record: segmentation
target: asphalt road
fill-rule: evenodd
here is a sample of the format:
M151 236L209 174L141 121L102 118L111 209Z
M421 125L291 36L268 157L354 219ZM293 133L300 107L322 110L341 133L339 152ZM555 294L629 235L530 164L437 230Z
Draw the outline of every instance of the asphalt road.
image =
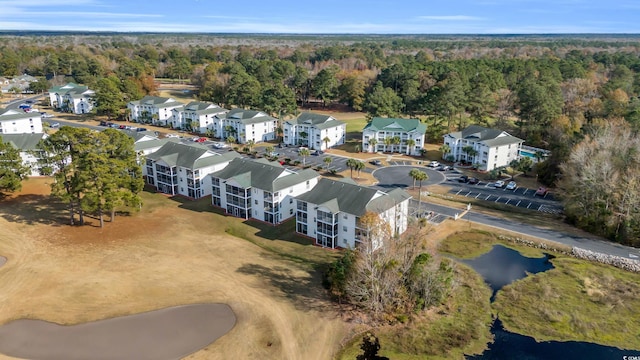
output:
M634 248L613 243L594 236L579 236L542 228L476 212L471 209L459 221L469 221L535 237L573 247L577 247L600 253L634 259L640 259L640 249ZM379 181L376 187L383 189L412 186L412 181L407 172L414 167L408 166L392 166L374 170L374 175ZM420 205L420 212L427 212L431 211L439 215L453 218L463 213L463 209L459 209L426 202L423 200ZM428 174L436 178L435 173L440 174L441 180L447 176L442 173L428 168L420 167L420 169L429 170ZM411 207L417 208L417 200L413 200ZM504 193L503 189L490 189L488 190ZM451 185L448 181L443 185Z
M443 173L425 166L395 165L384 167L376 169L372 172L373 176L378 180L378 184L374 186L380 189L385 190L396 188L407 188L413 186L413 179L409 176L409 172L414 168L423 171L428 175L428 179L422 182L423 187L444 182L447 179Z

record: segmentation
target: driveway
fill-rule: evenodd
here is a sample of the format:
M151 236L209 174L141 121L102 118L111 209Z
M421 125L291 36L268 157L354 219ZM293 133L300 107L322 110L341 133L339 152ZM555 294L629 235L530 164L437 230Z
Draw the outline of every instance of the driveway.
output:
M422 186L424 187L441 183L447 179L442 172L424 166L398 165L394 165L392 166L382 167L373 171L372 174L379 182L374 186L383 190L395 188L408 188L413 186L413 179L409 176L409 172L413 169L417 169L423 171L428 175L428 179L422 182Z

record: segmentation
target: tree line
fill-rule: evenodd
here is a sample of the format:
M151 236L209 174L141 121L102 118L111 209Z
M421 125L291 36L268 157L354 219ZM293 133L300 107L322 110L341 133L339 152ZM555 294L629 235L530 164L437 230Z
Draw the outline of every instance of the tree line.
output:
M550 150L550 157L535 166L539 181L551 185L570 178L566 167L575 146L593 136L609 123L618 119L635 135L640 127L640 50L633 36L512 37L362 37L340 36L326 38L287 36L280 38L262 36L257 39L239 36L174 35L146 35L137 37L107 36L85 36L83 45L73 36L54 36L44 42L38 37L0 37L0 76L10 76L25 73L50 79L48 84L60 84L70 80L86 84L96 90L97 111L110 117L121 116L126 102L156 92L154 78L167 77L189 82L197 86L197 98L218 103L225 107L257 108L279 117L297 113L299 107L344 105L354 110L367 112L368 116L415 117L428 124L427 141L440 142L443 134L475 124L499 128L524 139L530 145ZM580 217L571 213L574 208L568 204L567 214L572 220ZM559 196L570 202L572 191ZM531 164L520 164L526 172ZM599 229L595 224L582 227Z

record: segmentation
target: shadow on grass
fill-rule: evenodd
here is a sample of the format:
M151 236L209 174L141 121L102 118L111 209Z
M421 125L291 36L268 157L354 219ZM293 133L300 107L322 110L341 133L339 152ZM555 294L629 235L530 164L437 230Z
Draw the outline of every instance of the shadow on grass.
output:
M8 221L30 225L38 224L57 225L64 225L69 223L69 214L65 205L59 201L47 195L40 195L28 194L26 195L19 195L15 197L2 199L0 203L0 215Z
M327 292L322 286L322 269L315 267L304 274L296 273L287 267L278 266L272 268L264 266L260 264L245 264L236 271L242 274L251 275L265 281L276 288L281 291L281 296L291 301L298 310L307 311L315 310L316 311L326 312L335 310L335 305L329 299Z

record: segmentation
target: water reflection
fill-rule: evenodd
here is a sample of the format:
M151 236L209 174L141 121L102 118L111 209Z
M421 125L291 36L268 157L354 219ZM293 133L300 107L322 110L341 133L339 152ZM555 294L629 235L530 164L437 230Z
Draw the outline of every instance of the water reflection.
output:
M549 260L551 256L547 254L540 258L531 258L522 256L519 252L501 245L495 245L490 251L473 259L462 261L470 266L477 272L482 275L484 279L493 291L490 301L493 301L498 290L516 280L526 277L528 273L537 273L546 271L554 267Z
M624 350L617 348L592 343L571 341L565 342L551 341L537 342L534 338L510 332L504 329L500 320L496 319L493 324L491 331L494 336L494 342L489 345L489 349L482 354L477 356L468 356L467 359L472 360L502 360L521 359L534 360L573 359L590 360L613 359L630 359L640 355L640 351Z

